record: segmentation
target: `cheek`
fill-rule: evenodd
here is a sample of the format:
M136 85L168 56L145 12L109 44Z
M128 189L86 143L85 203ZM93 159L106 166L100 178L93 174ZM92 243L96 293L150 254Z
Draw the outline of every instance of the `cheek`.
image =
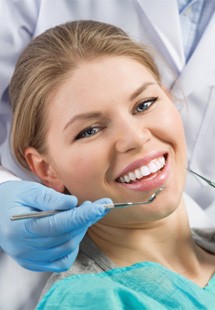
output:
M178 112L174 113L176 114L174 118L172 118L172 127L171 125L172 131L172 140L177 149L181 154L185 161L186 159L186 142L185 137L183 124L179 113Z
M97 199L97 193L101 191L102 184L104 183L105 177L105 167L107 167L107 160L103 151L100 151L99 148L92 148L87 147L86 150L82 148L78 152L74 149L70 151L65 152L66 155L60 156L61 160L57 160L55 163L57 173L59 177L67 189L73 194L78 197L79 201L80 202L84 200L94 200L94 196L95 194Z
M183 191L185 183L186 175L187 158L186 153L186 144L183 124L179 112L174 108L168 110L172 113L163 113L161 120L163 121L157 126L160 126L160 138L162 141L170 146L170 158L173 165L174 172L172 176L171 183L170 187L172 192L174 194L172 198L174 202L176 196ZM159 128L158 131L159 133Z
M168 106L168 110L164 110L159 116L159 122L157 119L157 132L161 134L161 139L166 140L166 142L170 142L173 145L178 148L178 147L182 149L185 152L186 147L184 131L183 125L180 114L179 113L173 105L171 103L171 106Z

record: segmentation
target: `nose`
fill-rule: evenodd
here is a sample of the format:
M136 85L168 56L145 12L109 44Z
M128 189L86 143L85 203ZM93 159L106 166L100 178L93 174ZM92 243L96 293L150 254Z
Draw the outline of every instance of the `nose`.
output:
M136 124L135 121L131 122L126 122L119 124L118 122L118 129L116 137L116 142L115 146L117 151L121 153L129 152L130 151L139 149L143 147L145 143L146 143L150 140L151 134L150 130L143 125L145 124L139 124L141 123Z

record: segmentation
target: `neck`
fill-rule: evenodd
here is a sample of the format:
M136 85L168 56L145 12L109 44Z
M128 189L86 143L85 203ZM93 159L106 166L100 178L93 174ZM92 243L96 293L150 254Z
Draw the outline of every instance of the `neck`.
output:
M159 263L169 269L191 278L199 277L205 258L205 252L196 245L193 241L186 211L182 202L182 205L173 213L166 218L137 228L130 228L111 226L100 223L98 223L89 229L88 233L90 237L103 252L115 263L119 266L126 266L142 261L150 261ZM200 284L207 283L208 279L204 278L203 282L199 281Z

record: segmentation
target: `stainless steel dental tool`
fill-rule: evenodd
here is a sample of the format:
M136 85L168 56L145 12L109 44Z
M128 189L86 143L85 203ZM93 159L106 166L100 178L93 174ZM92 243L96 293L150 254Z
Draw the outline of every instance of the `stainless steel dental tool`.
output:
M188 171L194 174L202 179L207 183L214 188L215 188L215 182L211 180L206 178L194 171L189 168L187 168Z
M126 207L139 205L148 204L152 203L158 195L158 194L166 187L162 186L150 196L148 200L143 202L130 202L116 203L104 204L105 208L109 209L118 208L124 208ZM62 212L62 210L51 210L47 211L43 211L31 213L16 215L11 216L11 218L10 218L12 221L25 219L34 218L39 218L48 216L56 214L60 212Z

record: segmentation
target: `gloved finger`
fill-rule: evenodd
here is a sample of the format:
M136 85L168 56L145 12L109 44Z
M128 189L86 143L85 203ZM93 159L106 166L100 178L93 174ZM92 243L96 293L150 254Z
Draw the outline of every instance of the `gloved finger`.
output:
M83 238L87 230L83 230L83 231L73 238L65 242L61 242L61 243L54 247L48 246L50 247L46 247L38 248L34 246L31 246L23 248L19 252L13 253L12 254L16 256L16 259L23 259L27 258L29 260L34 261L40 263L40 262L49 261L54 261L63 258L63 257L68 255L74 251L79 245L80 242Z
M45 249L52 248L56 248L56 247L69 241L69 240L73 240L74 242L75 243L78 237L81 241L82 240L84 233L85 235L86 229L79 229L79 230L58 235L54 236L39 238L33 238L26 240L25 239L25 244L28 249L35 249L35 251L42 251Z
M85 233L86 233L86 229L80 229L80 230L59 235L55 236L46 237L40 238L35 238L31 237L31 238L25 240L24 245L23 243L23 239L21 239L17 238L16 247L12 247L10 250L10 255L11 255L18 258L24 257L33 258L37 259L37 257L43 258L45 250L52 248L56 248L69 241L72 240L74 245L73 247L76 248L79 243L82 239Z
M37 261L25 260L16 260L20 266L21 265L24 268L32 271L41 272L62 272L67 270L71 267L75 260L78 254L79 249L79 245L73 252L66 256L54 261L47 261L38 263Z
M27 191L24 198L22 193L22 199L19 200L23 203L19 204L23 205L40 210L67 210L73 208L77 205L78 201L76 196L60 193L58 192L41 184L33 183L34 184L32 187L28 187Z
M69 240L69 241L54 248L50 248L44 249L45 250L41 253L42 255L41 257L41 255L37 257L37 262L50 261L55 261L63 258L75 251L76 247L77 249L78 244L77 240ZM29 259L35 259L33 255L29 255ZM79 236L74 239L78 239L80 243L80 236ZM81 240L83 237L82 235L82 237Z
M76 208L66 211L61 212L57 214L43 218L36 219L23 221L27 232L35 237L48 236L53 236L68 232L76 231L77 230L84 229L89 227L100 219L110 211L105 208L104 204L110 203L112 200L105 198L107 199L101 199L93 203L89 201L84 202L83 204Z

